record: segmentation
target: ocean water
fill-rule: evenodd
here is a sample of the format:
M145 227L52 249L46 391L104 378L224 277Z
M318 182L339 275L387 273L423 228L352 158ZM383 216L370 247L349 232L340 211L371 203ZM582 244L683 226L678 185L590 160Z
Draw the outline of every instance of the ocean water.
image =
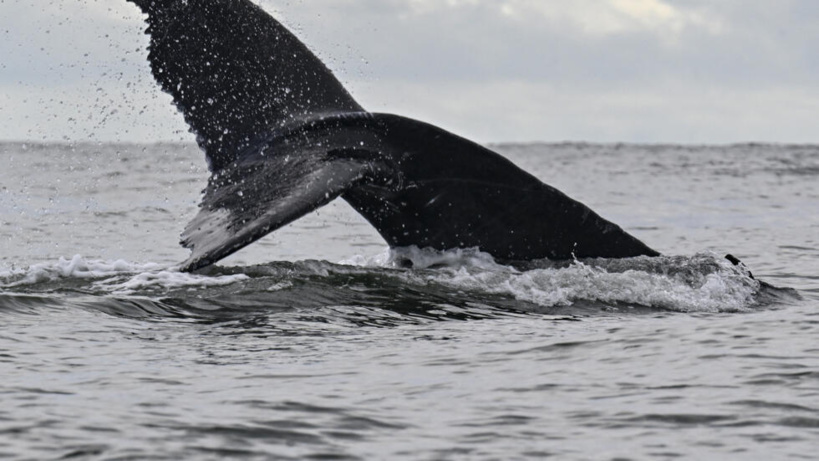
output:
M815 459L819 450L819 146L755 145L720 146L539 144L493 146L516 163L607 217L667 256L624 260L538 261L513 267L502 265L474 249L439 253L413 248L389 251L373 229L340 200L285 228L198 275L182 274L173 268L188 255L178 244L178 234L194 213L207 177L202 154L192 145L49 144L0 143L0 459L525 459L550 456L560 460L717 459ZM726 252L741 258L744 268L724 260Z

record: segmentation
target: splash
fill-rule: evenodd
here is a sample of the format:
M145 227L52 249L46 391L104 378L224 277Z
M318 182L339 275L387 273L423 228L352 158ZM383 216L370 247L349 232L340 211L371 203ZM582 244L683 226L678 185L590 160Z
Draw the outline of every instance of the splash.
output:
M383 252L373 256L368 256L357 255L349 259L342 261L338 264L362 267L410 268L419 269L428 269L466 266L494 271L501 271L511 269L510 267L498 264L490 254L482 252L475 248L446 250L442 251L426 248L421 249L416 246L389 248Z
M421 284L435 283L452 289L506 295L547 308L571 306L579 302L597 302L613 307L640 306L682 312L737 312L748 311L756 305L756 296L761 288L760 283L749 276L747 271L712 253L704 253L688 256L641 257L620 259L594 259L559 262L544 260L518 267L499 264L489 255L474 249L440 252L412 247L394 250L369 262L391 267L412 267L417 270L404 273L408 283Z

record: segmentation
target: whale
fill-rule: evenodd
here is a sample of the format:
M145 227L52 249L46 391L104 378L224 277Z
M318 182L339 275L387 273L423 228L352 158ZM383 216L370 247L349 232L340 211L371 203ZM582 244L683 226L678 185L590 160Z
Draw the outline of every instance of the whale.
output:
M340 197L373 226L391 248L412 246L442 250L474 247L501 261L586 258L622 258L660 254L615 224L486 147L431 124L398 115L366 111L319 58L289 30L251 0L129 0L142 10L149 36L148 57L152 75L163 91L169 93L204 153L210 174L197 213L181 234L181 245L191 250L189 258L178 266L184 271L195 271L213 264L274 231Z

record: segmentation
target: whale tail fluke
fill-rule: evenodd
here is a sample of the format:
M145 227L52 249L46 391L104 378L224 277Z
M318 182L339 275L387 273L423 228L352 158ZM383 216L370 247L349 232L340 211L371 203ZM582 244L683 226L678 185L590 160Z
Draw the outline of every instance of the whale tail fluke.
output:
M127 0L137 5L144 12L150 14L168 7L174 2L179 0Z
M211 177L197 216L183 233L183 245L193 250L182 269L191 271L209 265L340 196L377 229L391 247L415 246L444 249L476 247L502 260L557 259L604 257L654 256L659 253L580 203L538 180L495 152L432 125L395 115L360 112L320 118L286 130L275 131L246 151L234 164Z
M486 148L434 126L395 115L368 113L358 104L324 64L286 28L249 0L130 0L148 14L149 56L153 76L184 116L208 160L211 175L197 215L182 233L182 244L193 251L181 269L190 271L205 267L340 196L373 225L391 246L415 246L441 249L477 247L500 259L619 257L659 254L615 225Z
M302 43L280 23L248 0L130 0L148 14L150 40L149 57L153 75L164 91L170 94L206 154L211 171L218 172L232 162L260 136L270 131L317 115L359 111L363 110L324 64Z
M192 250L190 256L182 265L181 270L191 271L207 266L233 253L275 230L334 200L357 182L365 179L369 170L368 164L359 160L340 158L326 158L326 151L306 148L300 151L298 156L267 156L260 150L218 175L212 176L205 191L199 213L186 227L181 237L181 245Z

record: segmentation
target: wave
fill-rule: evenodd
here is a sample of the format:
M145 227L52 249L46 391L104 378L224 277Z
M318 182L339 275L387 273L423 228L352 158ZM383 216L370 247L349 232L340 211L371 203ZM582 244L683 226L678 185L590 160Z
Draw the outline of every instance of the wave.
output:
M0 272L0 312L36 313L45 308L71 305L125 317L150 318L178 318L195 321L231 321L245 317L249 312L266 315L289 313L297 315L315 314L325 322L329 319L344 323L381 325L426 319L468 319L534 313L573 318L580 316L666 311L679 312L744 312L799 298L792 290L779 289L754 279L747 270L709 252L690 256L641 257L624 259L593 259L558 262L546 260L504 265L478 250L437 251L403 247L368 257L358 256L337 264L324 261L275 262L249 267L212 267L198 274L181 273L174 267L152 263L88 260L80 256Z

